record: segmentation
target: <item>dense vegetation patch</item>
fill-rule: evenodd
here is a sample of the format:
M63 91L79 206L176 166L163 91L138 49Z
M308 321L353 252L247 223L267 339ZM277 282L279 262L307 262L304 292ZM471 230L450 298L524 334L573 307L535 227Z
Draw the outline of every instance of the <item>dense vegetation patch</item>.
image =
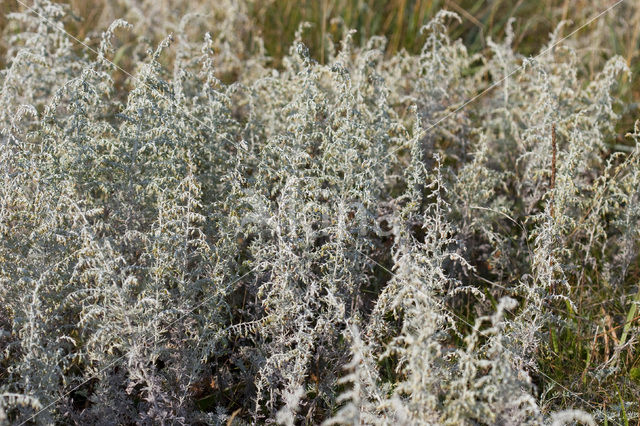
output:
M634 77L619 55L585 65L576 49L561 41L562 25L550 34L539 55L527 58L513 49L514 35L509 24L502 41L488 40L488 50L470 54L462 41L450 38L447 27L461 17L443 10L422 27L422 48L385 55L387 39L374 36L357 44L345 26L338 44L326 37L320 62L303 43L307 26L302 25L280 66L273 66L259 38L246 42L238 28L248 25L241 1L215 8L216 32L199 33L208 18L187 13L159 45L151 44L124 20L115 20L96 41L77 42L60 29L73 18L65 7L43 0L7 17L5 66L0 75L0 424L321 424L568 424L572 422L622 424L638 418L640 379L637 318L640 270L640 125L620 141L616 130L620 116L634 109L619 96L618 87ZM126 55L130 69L117 68Z

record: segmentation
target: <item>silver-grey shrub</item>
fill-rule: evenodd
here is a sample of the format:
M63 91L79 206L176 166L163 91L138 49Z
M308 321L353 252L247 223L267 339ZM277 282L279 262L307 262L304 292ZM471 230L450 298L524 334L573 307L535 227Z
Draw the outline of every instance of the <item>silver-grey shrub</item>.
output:
M326 65L309 56L302 26L280 69L271 68L261 43L246 47L234 33L234 24L245 18L242 4L215 9L223 24L197 38L189 30L202 16L186 15L160 45L134 48L135 69L124 83L117 83L113 63L119 34L136 29L118 19L102 34L97 52L76 46L56 26L68 19L64 7L38 0L34 12L16 13L0 91L0 326L0 422L50 424L222 424L228 421L264 424L558 424L575 420L591 423L596 406L573 392L565 393L565 404L551 402L555 382L542 371L538 356L548 342L548 324L570 324L574 287L600 275L623 295L625 276L638 256L639 179L638 148L628 155L608 155L616 118L615 81L628 70L620 58L611 58L593 81L583 80L576 52L564 44L535 59L522 58L512 48L513 32L502 42L490 41L490 55L469 55L461 42L447 37L447 23L458 16L443 11L424 27L425 43L421 53L384 57L384 38L373 38L358 47L347 29L338 48L329 42ZM467 99L522 65L523 69L477 102L459 110ZM604 378L618 367L625 342L597 373ZM557 165L551 163L551 126L557 130ZM627 345L638 337L632 328Z

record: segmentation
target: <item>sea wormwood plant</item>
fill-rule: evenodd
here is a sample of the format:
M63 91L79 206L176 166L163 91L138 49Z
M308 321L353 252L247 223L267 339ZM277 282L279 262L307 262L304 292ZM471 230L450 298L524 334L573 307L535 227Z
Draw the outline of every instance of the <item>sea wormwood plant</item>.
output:
M449 40L446 25L458 15L443 11L425 26L421 53L384 56L385 40L375 36L358 47L348 29L337 47L328 39L324 64L311 57L303 42L308 26L302 25L280 68L272 68L259 40L248 49L232 29L246 18L246 3L227 2L214 10L220 26L198 34L204 18L195 13L160 28L174 31L155 47L139 39L131 52L136 67L128 71L116 68L120 39L137 33L123 20L114 21L97 41L97 51L73 45L60 28L70 18L63 6L40 0L31 9L13 15L4 69L0 73L0 328L0 424L225 424L560 424L597 419L618 422L639 416L626 371L635 365L632 347L639 337L630 317L620 338L593 302L630 314L638 290L639 128L629 134L635 145L629 154L610 152L620 102L614 97L617 80L629 70L621 59L612 57L590 81L582 71L578 53L566 44L555 46L561 30L551 33L548 53L527 60L513 50L514 31L502 41L490 41L488 54L469 55L462 42ZM613 390L625 379L621 410L612 411L608 395L585 391L588 385ZM460 109L467 99L522 65L522 69L476 102ZM586 360L586 366L571 364L568 356ZM593 295L615 294L610 302Z

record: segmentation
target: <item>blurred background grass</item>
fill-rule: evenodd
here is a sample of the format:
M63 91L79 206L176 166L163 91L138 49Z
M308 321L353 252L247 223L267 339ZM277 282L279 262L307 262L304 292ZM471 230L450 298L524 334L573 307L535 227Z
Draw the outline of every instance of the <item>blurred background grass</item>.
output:
M596 1L590 0L323 0L244 0L251 23L251 32L262 37L267 51L277 63L287 51L301 22L310 22L314 26L305 39L315 57L320 60L324 36L329 33L335 37L341 32L334 18L342 20L345 26L357 30L356 41L361 41L373 35L384 35L388 40L387 54L392 54L404 48L414 53L420 50L423 40L419 29L441 9L453 10L462 17L462 23L453 23L450 29L452 38L461 38L471 52L484 50L488 38L501 39L509 20L515 18L515 49L526 55L535 54L548 40L547 35L563 20L572 20L575 28L599 12L614 4L615 0ZM125 15L127 10L138 4L142 11L145 1L125 0L62 0L56 2L68 4L77 18L70 28L79 39L94 35L108 26L114 18ZM638 50L640 46L640 9L634 0L627 0L602 19L613 24L607 35L614 53L623 55L630 64L638 65ZM184 13L196 11L206 13L208 4L217 0L156 0L154 14L166 15L166 21L177 21ZM0 0L0 32L7 24L6 14L24 9L17 0ZM623 25L610 19L617 16L627 21ZM597 27L596 23L583 31L587 32ZM20 0L30 6L34 0ZM153 37L163 37L159 30Z

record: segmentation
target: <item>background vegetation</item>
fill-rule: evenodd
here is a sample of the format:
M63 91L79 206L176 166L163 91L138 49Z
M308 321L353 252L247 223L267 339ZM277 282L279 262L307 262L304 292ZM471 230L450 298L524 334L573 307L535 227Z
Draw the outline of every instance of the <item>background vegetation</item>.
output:
M239 23L235 30L248 47L256 38L261 40L273 66L280 68L282 57L287 53L301 22L310 22L313 29L305 34L304 42L315 59L324 64L324 50L327 34L339 41L343 28L355 29L354 39L357 44L377 34L387 38L386 55L392 55L403 49L415 54L421 49L424 38L420 36L420 28L442 9L448 9L460 15L461 21L451 22L447 30L452 39L461 39L470 52L488 52L488 39L499 40L504 37L508 22L513 19L514 37L513 48L523 55L534 55L547 43L544 35L551 33L562 21L568 21L559 34L567 35L616 1L595 2L588 0L359 0L267 0L263 1L242 1L242 10L247 20ZM124 17L136 27L136 34L144 34L145 40L157 43L167 34L173 31L180 17L195 11L208 14L210 19L216 20L216 11L211 9L209 2L197 0L187 2L172 0L159 0L152 5L129 0L107 1L66 0L58 3L69 5L69 11L75 18L65 22L65 28L80 39L93 35L87 42L96 48L99 39L97 35L116 19ZM623 4L613 13L609 13L586 27L570 41L592 74L603 59L615 55L621 55L635 76L640 69L640 12L632 5ZM621 96L627 104L635 106L640 98L640 81L635 79L622 82ZM123 46L117 62L125 70L132 70L131 56L127 54L138 41L132 34ZM0 4L5 12L0 18L0 30L6 26L8 13L24 9L16 0L2 0ZM624 111L618 127L619 143L635 121L634 111ZM6 40L0 40L0 53L6 50ZM5 55L0 55L0 64L6 59Z

